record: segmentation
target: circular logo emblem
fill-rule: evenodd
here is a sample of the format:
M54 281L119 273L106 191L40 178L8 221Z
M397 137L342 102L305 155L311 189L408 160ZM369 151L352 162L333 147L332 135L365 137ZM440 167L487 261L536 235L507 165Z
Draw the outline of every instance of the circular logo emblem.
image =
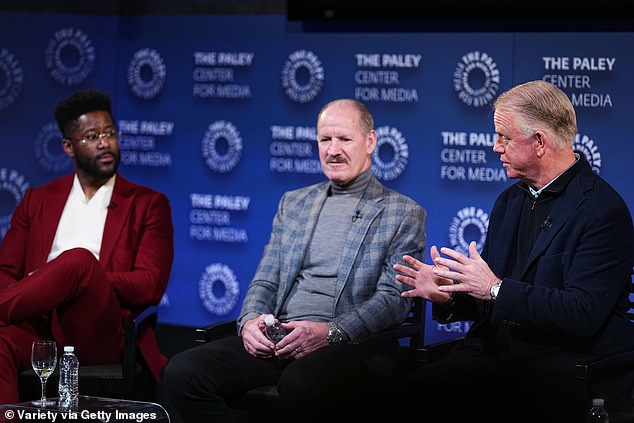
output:
M600 173L602 163L601 158L601 154L598 147L592 139L585 135L581 136L580 134L577 134L573 146L573 150L585 156L592 168L595 173L598 174Z
M72 166L72 161L64 152L61 147L61 142L62 136L57 125L53 122L45 125L39 132L35 141L35 158L38 164L43 168L49 171L58 172L70 169Z
M483 52L475 51L464 55L458 63L454 73L453 80L454 88L462 102L470 106L479 107L489 104L494 98L499 88L500 80L500 75L496 64L488 54Z
M313 100L321 90L324 82L324 70L318 58L314 53L304 50L299 50L290 54L282 70L282 86L287 96L294 101L301 103L307 103Z
M387 126L383 126L376 129L377 137L377 144L372 156L373 170L377 178L387 181L396 179L403 171L407 165L409 155L408 146L405 139L397 129Z
M482 251L486 237L489 220L488 214L481 209L471 206L460 209L452 221L449 230L449 239L451 248L464 254L468 254L469 243L475 240L478 251Z
M242 141L238 131L232 123L223 120L212 123L205 134L202 143L202 154L206 164L212 170L217 172L224 173L231 171L237 164L241 158L242 146Z
M206 267L199 282L199 294L204 308L212 314L220 316L225 315L232 311L238 302L239 292L239 284L234 273L228 266L218 263L214 263Z
M45 59L46 67L51 77L61 84L70 86L79 84L84 81L91 72L93 68L96 57L96 53L91 41L84 32L78 29L69 27L57 31L50 40L45 52Z
M9 107L18 97L22 89L23 83L23 72L21 67L13 54L6 49L0 49L0 110L3 110Z
M146 99L150 99L156 97L161 90L166 80L166 67L162 58L156 50L145 48L136 52L130 62L127 74L127 80L133 94L139 98Z
M8 230L13 212L18 204L22 199L26 191L29 187L29 183L25 181L25 177L15 170L3 168L0 168L0 239L2 239Z

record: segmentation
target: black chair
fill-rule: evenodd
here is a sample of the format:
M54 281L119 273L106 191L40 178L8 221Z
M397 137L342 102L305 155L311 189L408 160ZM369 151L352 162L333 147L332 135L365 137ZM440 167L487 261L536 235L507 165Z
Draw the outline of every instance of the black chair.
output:
M142 326L149 325L156 328L157 322L157 306L147 308L135 318L126 319L124 323L124 330L125 336L122 363L102 365L82 365L80 359L79 380L79 394L83 395L134 400L154 400L156 393L156 384L151 373L144 362L138 350L137 341L137 334ZM41 382L32 369L24 369L19 375L18 379L20 400L25 401L39 398L41 394ZM59 378L59 371L56 367L55 371L49 378L47 384L47 396L56 397Z
M593 398L604 398L606 402L606 407L610 413L611 422L621 421L630 423L634 421L634 351L628 351L598 359L585 361L576 365L576 380L577 396L581 407L589 408ZM628 313L630 320L634 322L634 278L630 287L630 309Z
M371 349L384 343L398 341L399 345L399 371L413 368L416 364L417 352L424 343L424 325L426 306L426 302L416 298L412 303L412 307L405 321L399 326L376 333L359 342L347 342L350 354L360 357ZM226 398L227 403L240 421L277 422L282 421L283 404L279 396L275 385L257 387L231 398ZM196 330L196 342L203 343L226 336L236 334L236 320L218 323Z

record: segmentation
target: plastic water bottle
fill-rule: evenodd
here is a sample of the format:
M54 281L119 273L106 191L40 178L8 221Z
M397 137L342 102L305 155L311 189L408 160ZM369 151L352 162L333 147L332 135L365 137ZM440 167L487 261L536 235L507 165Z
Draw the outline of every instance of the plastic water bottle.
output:
M265 322L266 326L265 331L267 336L272 342L277 343L285 336L289 333L284 329L280 322L275 319L272 314L265 317Z
M74 346L64 346L64 352L59 361L59 407L63 409L74 409L78 404L78 397L79 391L78 382L79 362L77 357L74 353Z
M605 403L603 398L596 398L592 400L592 406L587 416L587 423L609 423L609 416L607 411L605 407Z

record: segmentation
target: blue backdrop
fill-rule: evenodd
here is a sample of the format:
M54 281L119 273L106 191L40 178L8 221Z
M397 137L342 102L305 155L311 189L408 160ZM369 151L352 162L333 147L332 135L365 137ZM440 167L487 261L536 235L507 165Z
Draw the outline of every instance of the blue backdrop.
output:
M563 88L577 108L579 129L576 145L599 173L618 189L632 208L634 200L627 160L634 156L634 144L631 139L634 105L630 71L634 66L633 33L605 32L572 33L506 32L309 33L290 26L284 16L106 16L12 13L0 13L0 238L6 232L12 212L26 190L71 171L71 163L62 152L52 110L60 99L76 89L95 88L111 92L115 105L115 117L122 132L122 175L168 194L173 208L176 255L169 287L160 307L161 322L194 326L235 318L268 236L278 200L284 191L322 180L315 143L315 117L323 103L337 97L353 97L365 102L374 114L380 143L373 160L375 174L386 184L415 199L428 210L428 243L464 249L472 239L482 247L493 199L510 182L492 150L494 135L490 102L502 91L527 80L545 79ZM462 335L469 324L439 325L428 318L427 341Z

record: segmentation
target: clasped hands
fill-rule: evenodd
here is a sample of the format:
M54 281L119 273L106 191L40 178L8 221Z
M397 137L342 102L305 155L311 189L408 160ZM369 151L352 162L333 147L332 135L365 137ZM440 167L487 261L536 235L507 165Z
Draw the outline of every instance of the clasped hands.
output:
M479 299L490 300L490 289L499 279L479 254L476 247L476 243L472 241L469 245L469 256L447 247L443 247L439 250L435 245L430 248L430 254L433 265L426 264L411 256L407 255L403 256L404 264L396 264L392 266L397 273L396 280L414 288L400 294L404 297L419 297L437 303L446 303L454 292L461 292Z
M328 345L327 338L328 326L327 322L295 321L281 324L289 333L275 345L265 334L265 324L264 320L267 315L263 314L255 318L250 320L245 323L242 329L242 334L243 344L246 350L252 355L259 358L265 358L276 357L290 359L298 359L318 349Z

